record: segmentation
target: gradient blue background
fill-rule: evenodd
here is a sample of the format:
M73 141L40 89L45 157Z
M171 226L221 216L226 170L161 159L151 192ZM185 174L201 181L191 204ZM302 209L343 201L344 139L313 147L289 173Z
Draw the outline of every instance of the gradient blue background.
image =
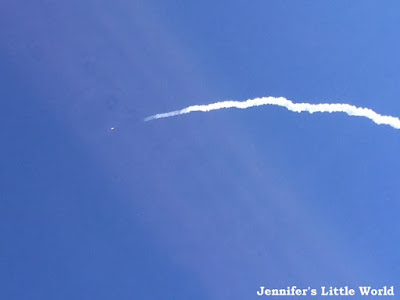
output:
M223 110L144 122L143 118L153 114L229 99L242 100L263 96L283 96L297 102L343 102L369 107L383 114L400 116L400 5L398 1L93 1L2 1L0 13L0 299L256 299L260 284L275 289L292 285L318 288L322 285L395 285L396 293L400 276L399 231L400 187L400 132L387 126L378 126L367 119L351 118L343 114L295 114L278 107L262 107L245 110Z

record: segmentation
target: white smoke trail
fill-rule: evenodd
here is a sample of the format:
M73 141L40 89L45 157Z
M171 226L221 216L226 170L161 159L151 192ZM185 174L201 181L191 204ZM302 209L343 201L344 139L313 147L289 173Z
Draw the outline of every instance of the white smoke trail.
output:
M194 105L180 110L153 115L144 119L146 121L163 118L166 118L189 113L197 111L204 112L221 109L232 108L246 109L252 107L266 105L271 105L284 107L290 111L301 113L302 112L307 112L311 113L319 112L324 113L343 112L350 116L364 117L369 119L379 125L383 124L388 125L396 129L400 129L400 119L396 117L381 115L368 108L357 107L349 104L335 103L330 104L328 103L315 104L305 103L295 103L283 97L264 97L260 98L250 99L246 101L226 101L218 102L206 105Z

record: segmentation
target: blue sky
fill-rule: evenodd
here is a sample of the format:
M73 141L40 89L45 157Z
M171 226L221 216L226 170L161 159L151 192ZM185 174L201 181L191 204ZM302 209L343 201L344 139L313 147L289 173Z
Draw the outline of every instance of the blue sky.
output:
M398 152L400 141L399 130L342 114L296 114L279 107L262 107L244 110L224 110L180 116L174 118L143 122L147 116L192 105L232 99L241 100L264 96L282 96L297 102L343 102L371 108L380 113L400 117L400 76L399 5L397 1L239 1L72 1L66 2L49 1L14 1L4 4L0 12L1 141L0 192L0 299L255 299L260 284L269 287L339 285L395 285L400 273L398 218L400 193Z

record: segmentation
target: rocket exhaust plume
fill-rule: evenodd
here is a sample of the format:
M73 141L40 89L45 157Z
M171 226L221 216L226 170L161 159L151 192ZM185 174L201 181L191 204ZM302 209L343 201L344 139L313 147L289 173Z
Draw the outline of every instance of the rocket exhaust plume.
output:
M311 114L316 112L325 113L329 113L340 112L345 113L350 116L362 117L367 118L379 125L388 125L396 129L400 129L400 119L392 116L381 115L368 108L357 107L349 104L335 103L330 104L328 103L315 104L305 103L295 103L283 97L264 97L260 98L251 99L244 101L225 101L204 105L194 105L183 109L170 112L157 114L144 119L144 121L148 121L162 118L166 118L198 111L201 112L207 112L215 110L230 108L246 109L252 107L267 105L271 105L284 107L290 111L299 113L304 112L308 112Z

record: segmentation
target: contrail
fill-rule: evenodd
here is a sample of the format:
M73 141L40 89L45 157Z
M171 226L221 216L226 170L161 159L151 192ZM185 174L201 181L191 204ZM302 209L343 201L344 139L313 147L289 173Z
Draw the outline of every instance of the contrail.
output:
M345 113L350 116L362 117L367 118L379 125L388 125L396 129L400 129L400 119L392 116L381 115L368 108L357 107L349 104L339 103L331 103L333 104L325 103L316 104L304 103L295 103L283 97L263 97L261 98L250 99L245 101L225 101L204 105L194 105L183 109L170 112L157 114L144 119L144 121L148 121L162 118L166 118L198 111L201 112L207 112L215 110L230 108L246 109L252 107L267 105L271 105L284 107L290 111L301 113L302 112L308 112L312 114L316 112L325 113L329 113L340 112Z

